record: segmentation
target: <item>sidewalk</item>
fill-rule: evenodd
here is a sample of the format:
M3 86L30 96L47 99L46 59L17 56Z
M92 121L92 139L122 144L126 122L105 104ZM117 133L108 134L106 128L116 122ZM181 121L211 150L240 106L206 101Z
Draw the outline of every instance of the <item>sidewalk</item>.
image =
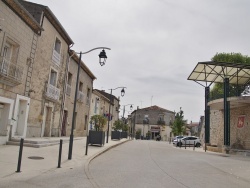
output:
M73 146L72 159L68 161L69 138L52 138L27 138L27 140L38 140L45 141L43 140L53 141L63 139L62 153L61 160L61 168L57 168L58 164L59 148L59 144L51 146L38 148L28 147L23 147L23 150L21 166L21 172L16 173L18 161L19 150L19 146L7 145L0 145L0 181L4 179L28 179L47 172L52 171L63 170L67 170L76 166L83 165L89 162L94 158L100 154L111 148L123 143L129 141L129 139L123 139L114 141L109 139L109 142L102 147L96 146L88 146L88 156L85 155L86 143L86 137L78 137L74 139ZM30 159L30 157L34 159Z

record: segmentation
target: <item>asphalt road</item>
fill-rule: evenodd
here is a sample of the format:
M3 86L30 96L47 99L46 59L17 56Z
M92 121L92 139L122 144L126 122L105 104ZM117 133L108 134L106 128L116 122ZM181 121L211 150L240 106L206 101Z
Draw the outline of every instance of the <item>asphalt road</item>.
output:
M125 187L136 188L205 188L250 188L250 157L234 156L230 156L223 154L193 151L192 149L187 150L174 147L166 142L163 142L134 140L112 149L94 159L89 165L89 173L91 177L92 184L96 187L107 188L121 188Z
M0 181L0 188L52 188L119 188L127 187L132 188L169 188L245 188L250 188L250 157L229 156L227 155L205 152L200 149L193 151L193 149L176 148L166 142L132 140L113 148L93 159L89 165L80 157L74 157L74 159L63 164L63 168L59 169L53 168L40 174L30 177L24 178L24 172L7 177Z

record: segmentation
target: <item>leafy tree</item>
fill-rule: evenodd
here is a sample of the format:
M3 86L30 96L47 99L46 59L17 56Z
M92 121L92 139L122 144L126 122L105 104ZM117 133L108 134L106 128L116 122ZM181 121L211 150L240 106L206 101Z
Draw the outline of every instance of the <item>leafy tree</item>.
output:
M114 123L112 128L116 131L121 130L122 130L123 126L124 126L124 122L121 120L116 120Z
M171 126L173 134L176 135L181 135L185 134L186 128L186 120L184 120L184 113L181 109L180 107L180 112L176 113L174 122L173 122Z
M123 128L122 126L122 131L125 132L127 132L129 128L127 124L124 124Z
M105 126L107 122L107 118L101 115L95 115L91 117L90 122L93 126L94 125L96 131L101 131L105 130Z
M241 53L217 53L213 58L212 56L212 61L217 62L224 62L242 64L250 64L250 57L242 55ZM210 92L210 97L213 101L213 99L223 98L224 91L223 86L224 88L223 83L215 83L213 86L213 87ZM237 96L237 94L241 93L245 88L245 86L244 85L238 86L233 84L229 84L230 97L231 96Z

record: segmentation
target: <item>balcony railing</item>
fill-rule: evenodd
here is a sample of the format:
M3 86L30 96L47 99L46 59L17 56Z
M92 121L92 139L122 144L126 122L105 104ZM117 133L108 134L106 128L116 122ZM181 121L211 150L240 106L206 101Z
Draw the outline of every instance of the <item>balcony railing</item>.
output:
M157 123L159 125L165 125L166 124L164 120L158 120Z
M78 91L77 99L79 102L83 102L84 100L84 93L80 91Z
M69 97L71 93L71 85L67 84L66 89L66 93Z
M245 87L245 85L240 85L238 86L230 84L229 87L229 96L227 97L235 97L240 96L243 91L244 91ZM218 99L224 98L224 90L223 86L220 87L222 87L221 91L210 91L209 101L215 100Z
M12 63L8 60L3 57L1 57L0 62L0 73L1 77L0 78L0 82L10 86L14 86L22 83L23 73L23 67L14 63Z
M57 101L59 100L60 93L60 89L59 89L54 86L50 84L47 84L46 96L49 98L50 98Z
M53 52L52 59L57 66L60 66L61 55L55 50L53 50Z

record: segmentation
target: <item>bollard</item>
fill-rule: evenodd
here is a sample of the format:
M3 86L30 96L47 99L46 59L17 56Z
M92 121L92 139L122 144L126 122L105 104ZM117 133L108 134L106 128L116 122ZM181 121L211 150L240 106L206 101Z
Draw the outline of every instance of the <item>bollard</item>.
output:
M185 150L186 148L186 139L185 141Z
M195 140L194 143L193 150L195 150Z
M205 153L207 149L206 144L205 142Z
M179 139L179 146L181 149L181 141Z
M171 144L171 138L169 138L169 144Z
M58 164L58 166L57 168L61 168L61 161L62 147L63 141L64 140L60 139L59 150Z
M89 136L87 136L86 141L86 146L85 155L89 154L88 153L88 149L89 141Z
M15 172L21 172L20 170L21 168L21 164L22 156L23 146L24 140L22 137L20 141L19 155L18 160L17 171Z

